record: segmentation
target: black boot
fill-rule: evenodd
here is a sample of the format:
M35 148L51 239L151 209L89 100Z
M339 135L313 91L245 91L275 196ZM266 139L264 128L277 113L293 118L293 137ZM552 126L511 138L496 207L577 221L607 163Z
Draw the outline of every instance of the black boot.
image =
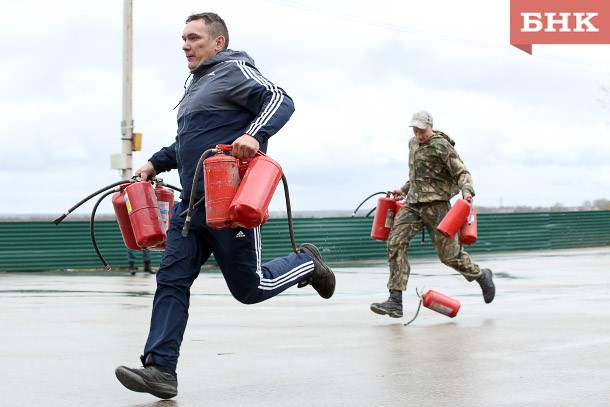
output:
M129 269L131 273L131 275L135 275L136 273L136 267L134 262L129 262Z
M136 369L120 366L116 368L115 373L118 380L127 388L132 391L149 393L157 397L164 399L169 399L177 395L177 376L175 372L166 367L154 364L152 355L148 354L146 358L141 357L144 369Z
M152 274L155 272L151 269L151 262L149 261L144 261L144 271L148 272Z
M482 269L479 277L477 280L482 290L483 295L485 303L491 303L495 296L495 286L492 279L493 272L489 269Z
M336 283L335 276L331 269L322 261L322 258L318 248L312 244L305 243L300 246L299 251L308 255L312 260L314 264L314 269L308 280L303 281L298 284L298 287L303 287L309 284L316 290L321 297L327 299L331 298L334 292Z
M379 303L375 303L371 304L370 309L374 312L381 315L387 315L393 318L399 318L403 316L402 295L402 290L395 290L391 289L389 298L385 302Z

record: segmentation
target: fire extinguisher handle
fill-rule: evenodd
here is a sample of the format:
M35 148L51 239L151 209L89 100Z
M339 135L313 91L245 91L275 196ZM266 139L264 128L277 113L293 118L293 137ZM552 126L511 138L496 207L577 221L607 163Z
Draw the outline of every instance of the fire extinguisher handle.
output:
M216 147L217 149L228 152L232 152L232 145L226 144L217 144ZM266 154L259 150L258 149L255 155L258 156L266 156Z
M218 149L229 152L232 151L232 145L226 144L217 144L216 147Z

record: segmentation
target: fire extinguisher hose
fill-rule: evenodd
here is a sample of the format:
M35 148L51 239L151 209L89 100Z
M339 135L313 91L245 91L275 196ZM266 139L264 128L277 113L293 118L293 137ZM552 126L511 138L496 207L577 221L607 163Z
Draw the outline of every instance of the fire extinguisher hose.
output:
M106 270L110 270L111 268L105 259L102 255L97 244L95 237L94 223L96 211L103 199L117 191L117 188L113 188L112 190L108 191L101 196L95 204L93 208L91 213L90 224L90 233L93 246L99 258L103 264Z
M186 219L182 231L182 236L185 237L188 235L188 232L192 218L192 213L195 207L195 199L197 187L199 176L203 169L203 161L216 151L216 149L208 149L200 156L195 172L193 179L190 196L188 209L180 214L179 216L183 216L186 215ZM202 201L200 200L198 203Z
M423 301L422 294L421 296L417 289L416 287L416 293L420 300L419 303L417 310L414 316L411 320L404 324L404 326L406 326L413 322L417 317L420 311Z
M292 217L291 207L289 194L288 185L285 175L282 172L282 180L285 193L286 204L288 224L290 237L292 246L295 253L299 252L298 251L294 235L294 230L293 226Z
M353 212L351 217L355 217L355 216L357 212L363 204L371 198L377 195L382 195L389 194L389 192L377 192L375 193L374 193L369 196L362 201ZM369 213L367 213L366 217L367 217L377 208L373 208Z
M53 221L54 225L59 225L67 216L83 204L92 198L99 194L117 186L125 183L134 182L131 180L122 180L109 185L94 192L83 199L69 209L63 214L54 220Z

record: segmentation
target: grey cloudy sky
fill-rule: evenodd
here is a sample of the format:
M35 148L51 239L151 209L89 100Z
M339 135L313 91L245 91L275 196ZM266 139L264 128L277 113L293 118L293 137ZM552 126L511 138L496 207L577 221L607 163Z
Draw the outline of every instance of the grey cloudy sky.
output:
M557 203L576 206L587 200L610 198L610 94L603 90L610 88L610 45L534 45L531 56L509 45L509 2L484 0L374 1L337 1L227 0L208 9L209 4L192 1L134 0L133 113L136 131L144 134L143 151L134 153L135 169L157 150L173 142L176 130L174 105L180 100L188 73L180 38L186 16L194 12L215 11L224 18L230 29L230 48L248 51L263 74L292 95L297 110L288 124L271 141L268 154L282 164L290 187L293 210L352 210L369 194L402 186L407 176L407 143L412 134L408 126L413 111L427 109L435 116L435 126L452 136L474 179L478 206L518 205L551 206ZM0 169L5 191L0 202L0 214L59 214L96 189L119 180L119 172L110 169L110 154L120 153L123 0L57 0L51 3L40 0L0 0L0 113ZM275 211L285 209L281 185L269 209ZM179 182L175 171L161 176L176 186ZM78 212L90 213L93 201ZM112 212L109 201L99 212Z

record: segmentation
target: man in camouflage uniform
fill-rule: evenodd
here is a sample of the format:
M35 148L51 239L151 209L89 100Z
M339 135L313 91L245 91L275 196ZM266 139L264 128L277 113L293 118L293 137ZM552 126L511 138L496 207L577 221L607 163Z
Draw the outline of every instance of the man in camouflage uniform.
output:
M413 129L414 136L409 142L409 179L402 188L395 190L394 195L397 199L406 196L407 204L397 213L387 242L388 260L390 274L387 286L391 296L384 302L371 304L371 310L376 313L396 318L402 317L402 291L406 290L407 283L410 272L407 251L411 239L426 226L440 260L460 273L469 281L477 281L481 287L485 303L489 303L494 299L495 291L491 270L479 268L459 244L457 235L449 240L436 230L437 225L441 222L450 209L450 199L460 192L463 198L470 201L475 194L471 175L454 148L454 141L441 131L433 130L433 118L428 112L422 111L414 114L410 125Z

